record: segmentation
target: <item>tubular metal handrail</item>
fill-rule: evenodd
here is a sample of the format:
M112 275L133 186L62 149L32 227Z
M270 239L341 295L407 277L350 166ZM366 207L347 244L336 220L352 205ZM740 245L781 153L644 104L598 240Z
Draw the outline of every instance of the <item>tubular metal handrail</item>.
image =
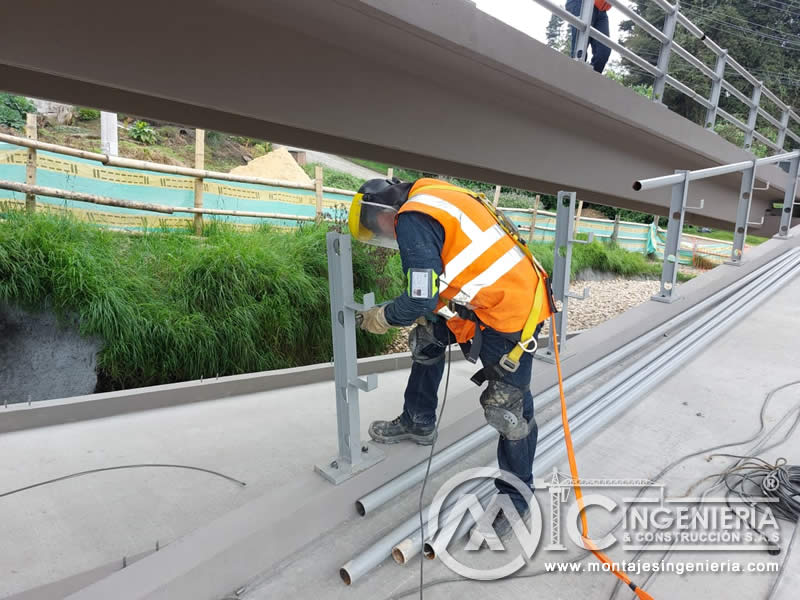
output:
M745 133L743 147L749 150L754 139L773 151L780 153L784 151L787 138L800 144L800 136L791 131L790 125L800 125L800 116L773 92L766 88L756 76L750 73L734 58L710 38L674 5L666 0L653 0L667 15L663 32L619 0L606 1L661 44L658 66L600 32L578 16L572 14L551 0L533 0L538 4L546 8L576 29L579 34L575 51L576 60L585 60L587 47L590 38L597 40L655 78L652 100L663 103L663 90L664 84L691 98L707 109L706 127L713 130L718 115ZM706 98L668 73L669 55L671 51L711 80L712 86L711 97ZM674 40L674 31L676 22L701 42L717 57L717 64L714 69ZM720 90L724 91L749 108L750 114L746 122L733 116L719 106ZM725 78L725 71L728 67L754 88L750 98ZM757 130L759 117L778 131L777 143ZM780 115L771 114L761 103L761 98L765 98L780 111ZM594 0L583 0L581 15L590 14Z

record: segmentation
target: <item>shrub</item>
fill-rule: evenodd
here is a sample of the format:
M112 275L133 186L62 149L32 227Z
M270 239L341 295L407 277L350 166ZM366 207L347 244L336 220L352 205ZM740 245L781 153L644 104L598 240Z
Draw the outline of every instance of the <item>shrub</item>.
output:
M326 226L308 226L287 234L264 226L246 232L210 219L200 240L188 231L155 230L136 237L108 231L69 218L7 210L5 221L0 221L0 300L31 309L50 308L60 315L78 314L81 334L101 336L105 344L98 358L98 369L109 390L289 367L332 360L325 235ZM356 243L353 248L354 281L357 292L375 291L379 301L399 295L403 283L399 255ZM381 352L393 340L393 334L375 336L358 332L358 346L361 356Z
M158 137L154 129L149 124L144 121L139 120L134 123L129 130L129 134L132 139L141 143L148 145L154 144L158 141Z
M26 114L36 112L35 106L27 98L20 96L15 96L5 93L0 93L0 124L19 130L24 128L26 121Z
M99 110L97 109L82 107L77 108L77 119L80 121L91 121L99 119L101 115Z

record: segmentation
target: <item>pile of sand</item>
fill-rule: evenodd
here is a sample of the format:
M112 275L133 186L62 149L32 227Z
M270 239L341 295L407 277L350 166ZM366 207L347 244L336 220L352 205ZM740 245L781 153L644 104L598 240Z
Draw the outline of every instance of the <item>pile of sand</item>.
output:
M246 165L236 167L229 172L234 174L267 178L298 183L312 184L312 180L297 163L285 147L281 147L253 160Z

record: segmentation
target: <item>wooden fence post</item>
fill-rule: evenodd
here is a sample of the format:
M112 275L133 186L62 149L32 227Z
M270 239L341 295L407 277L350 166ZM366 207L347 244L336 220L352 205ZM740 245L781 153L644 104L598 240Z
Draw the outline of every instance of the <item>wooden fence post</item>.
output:
M315 184L316 206L316 222L318 223L322 221L323 215L323 167L320 165L315 165Z
M583 205L583 200L579 200L575 218L574 229L574 234L577 236L579 233L580 222L582 213Z
M535 233L535 228L539 206L540 200L540 195L537 194L535 197L533 211L531 214L531 219L529 232L528 239L529 244L533 242Z
M495 188L493 202L493 207L497 207L499 202L501 189L501 186L497 185Z
M613 229L611 237L611 242L618 243L620 224L620 214L617 212L616 216L615 214Z
M387 178L391 180L394 176L394 171L393 167L388 167L387 172Z
M205 133L205 129L196 129L195 152L195 169L204 169ZM194 205L195 208L203 208L204 179L202 177L195 178ZM196 213L194 216L194 227L195 235L200 236L203 231L203 215Z
M29 148L27 153L26 180L27 185L36 185L37 157L37 151L33 148ZM33 140L38 140L37 123L37 117L36 113L28 113L26 116L26 137ZM36 194L26 194L26 201L25 203L27 212L32 213L36 211Z

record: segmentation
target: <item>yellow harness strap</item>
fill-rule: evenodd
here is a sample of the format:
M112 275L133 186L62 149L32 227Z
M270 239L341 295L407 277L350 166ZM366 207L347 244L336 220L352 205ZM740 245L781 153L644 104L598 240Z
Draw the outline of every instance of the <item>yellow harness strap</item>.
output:
M501 227L514 241L531 263L538 277L532 308L522 330L520 341L514 347L510 352L502 357L500 364L504 369L513 372L518 368L523 351L527 351L528 345L532 342L537 325L548 317L546 313L542 318L542 313L546 299L548 303L548 309L554 305L552 301L548 299L548 289L546 283L547 276L546 272L523 241L505 216L498 213L494 206L488 201L485 195L468 189L456 186L439 184L433 184L420 187L409 197L409 201L416 195L428 190L454 191L464 193L478 201L487 209Z

